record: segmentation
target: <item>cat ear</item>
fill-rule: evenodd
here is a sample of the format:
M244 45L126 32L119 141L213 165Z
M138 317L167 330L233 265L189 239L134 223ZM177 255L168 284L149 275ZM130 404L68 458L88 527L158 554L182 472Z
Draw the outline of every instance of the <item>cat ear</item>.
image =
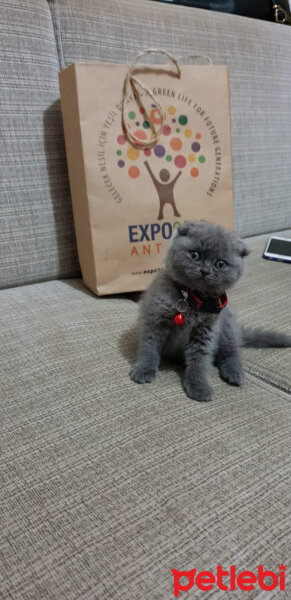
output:
M180 225L177 231L179 235L184 236L186 236L189 230L189 226L187 224L183 224L181 225Z
M239 241L239 252L240 256L244 258L245 257L249 255L251 251L241 239Z
M179 226L177 232L178 230L178 235L185 236L189 233L191 228L193 228L193 223L187 222L185 222Z

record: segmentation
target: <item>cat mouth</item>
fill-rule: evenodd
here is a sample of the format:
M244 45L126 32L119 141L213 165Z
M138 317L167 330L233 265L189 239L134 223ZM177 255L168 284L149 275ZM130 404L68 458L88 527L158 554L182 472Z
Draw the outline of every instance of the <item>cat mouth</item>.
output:
M201 280L204 281L213 281L213 279L211 275L207 274L201 274L200 277Z
M215 281L212 275L210 274L201 274L197 280L203 284L212 286L215 285Z
M207 277L207 276L205 277L196 278L192 283L193 285L193 289L197 288L196 289L205 295L217 295L221 286L217 286L214 281L212 277Z

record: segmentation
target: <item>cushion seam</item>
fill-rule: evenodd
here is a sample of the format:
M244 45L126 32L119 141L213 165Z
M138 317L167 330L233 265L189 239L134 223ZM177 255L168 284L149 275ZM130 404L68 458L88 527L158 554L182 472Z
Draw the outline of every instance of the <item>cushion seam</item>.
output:
M61 32L59 14L56 0L48 0L48 3L50 11L55 40L56 44L57 52L59 63L60 70L65 69L65 64L63 50Z
M290 395L290 391L281 385L269 380L268 380L262 376L251 370L247 367L244 367L244 371L248 374L252 376L252 377L261 381L270 387L276 389L285 394L289 397Z

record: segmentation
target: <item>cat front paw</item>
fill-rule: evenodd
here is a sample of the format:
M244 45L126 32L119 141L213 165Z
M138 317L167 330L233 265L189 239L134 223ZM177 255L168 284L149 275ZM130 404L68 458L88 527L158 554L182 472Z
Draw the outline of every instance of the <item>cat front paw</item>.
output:
M201 402L208 402L212 401L213 397L213 392L211 386L207 383L200 384L190 379L184 378L183 386L188 396L191 398Z
M244 379L244 374L241 365L235 364L231 361L224 361L219 364L219 372L222 379L227 383L239 387L243 385Z
M151 383L156 377L158 370L158 369L143 365L143 364L138 362L134 364L130 374L131 379L137 383L142 384L147 383Z

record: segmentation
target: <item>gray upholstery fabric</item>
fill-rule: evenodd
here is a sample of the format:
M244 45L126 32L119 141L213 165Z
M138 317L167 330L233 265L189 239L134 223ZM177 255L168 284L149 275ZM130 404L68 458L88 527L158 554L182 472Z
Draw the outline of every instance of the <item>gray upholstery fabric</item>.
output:
M211 377L216 399L207 406L190 400L182 390L179 370L163 364L156 383L139 387L127 376L136 351L135 327L138 305L124 298L95 298L77 278L25 286L1 291L0 339L2 351L0 397L1 460L0 465L0 597L4 600L165 600L173 597L172 569L216 569L218 564L256 571L259 564L278 573L277 564L288 561L288 540L290 473L289 441L290 437L290 350L243 350L247 381L241 390L222 383L213 367ZM139 1L66 0L52 6L61 65L78 60L128 60L140 47L155 44L177 52L208 51L217 62L227 62L231 66L236 212L237 227L244 234L288 226L288 160L290 149L287 135L290 64L281 60L291 50L288 28L227 16ZM62 138L57 79L58 62L50 16L44 0L4 0L1 4L0 38L2 46L1 148L4 262L1 285L15 285L26 281L77 274L78 270ZM254 251L246 261L246 276L229 296L241 322L290 331L290 266L259 260L266 238L247 241ZM194 590L180 597L221 599L220 589L207 594ZM247 594L250 600L265 600L267 594L257 589ZM268 600L276 600L279 591L268 592ZM282 600L290 598L290 589L280 593ZM241 600L240 590L230 597Z
M1 0L0 39L0 84L1 90L0 137L1 267L0 288L56 277L78 276L80 272L77 255L68 182L59 98L58 79L59 64L49 8L45 0L28 0L24 3L17 0Z
M206 405L188 399L181 387L180 372L165 365L155 383L139 387L129 379L128 372L135 355L134 329L138 306L127 299L97 299L77 280L49 282L1 291L3 368L0 409L2 451L0 493L1 566L0 595L3 600L167 600L173 597L172 568L187 570L192 568L216 570L218 564L254 570L261 564L277 572L278 562L287 562L289 542L286 532L290 517L288 505L289 483L290 395L248 374L243 390L222 383L213 369L214 402ZM182 597L221 599L221 590L206 593L193 590ZM248 598L263 600L267 594L257 589L248 593ZM279 594L282 599L290 598L290 590ZM230 596L239 600L243 597L239 590ZM278 597L275 590L267 593L270 600Z
M250 327L260 327L264 329L273 329L291 335L291 264L270 261L262 258L263 252L269 236L257 236L246 240L251 253L245 260L245 273L235 288L229 294L229 298L240 323ZM280 388L291 391L291 348L281 349L247 349L243 350L244 367L247 371ZM281 231L279 235L291 239L291 230Z
M76 61L102 61L121 62L130 61L137 52L148 47L164 48L176 55L202 53L210 55L216 64L228 64L230 71L233 155L236 229L244 236L291 227L290 179L291 144L288 124L291 120L291 64L289 59L291 52L290 28L272 23L209 11L167 5L146 0L82 0L53 0L50 4L52 11L61 65L65 66Z

